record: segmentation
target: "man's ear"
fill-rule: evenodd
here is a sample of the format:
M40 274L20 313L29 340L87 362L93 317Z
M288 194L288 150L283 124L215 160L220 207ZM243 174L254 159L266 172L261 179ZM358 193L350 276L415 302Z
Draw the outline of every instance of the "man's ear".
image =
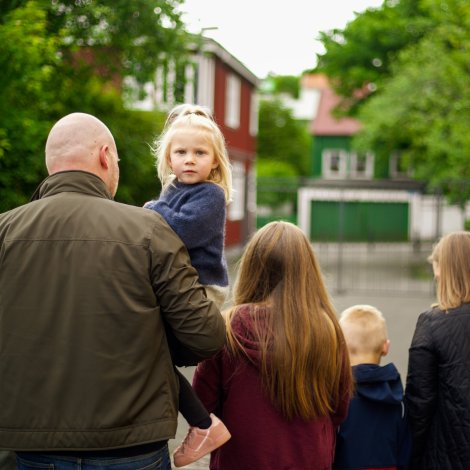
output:
M109 163L108 156L108 145L104 145L100 148L99 153L99 159L101 167L105 169L108 169L110 165Z

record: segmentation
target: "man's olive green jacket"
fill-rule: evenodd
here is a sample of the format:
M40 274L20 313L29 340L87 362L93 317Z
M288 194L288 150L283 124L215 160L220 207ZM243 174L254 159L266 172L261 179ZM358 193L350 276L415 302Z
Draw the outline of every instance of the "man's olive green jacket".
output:
M163 219L154 211L113 202L101 178L82 171L56 173L43 181L30 203L0 215L0 449L33 450L111 449L165 440L174 437L177 424L177 383L165 335L164 320L182 345L198 360L214 355L225 343L225 331L223 319L215 305L207 299L183 244Z

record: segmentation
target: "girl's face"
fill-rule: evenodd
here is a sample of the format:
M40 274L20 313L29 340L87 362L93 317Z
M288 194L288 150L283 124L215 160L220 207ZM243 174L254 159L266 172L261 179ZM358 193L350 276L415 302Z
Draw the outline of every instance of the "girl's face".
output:
M209 140L201 130L188 128L177 130L173 136L170 147L170 165L178 181L187 184L194 184L208 180L211 170L218 167L213 147Z

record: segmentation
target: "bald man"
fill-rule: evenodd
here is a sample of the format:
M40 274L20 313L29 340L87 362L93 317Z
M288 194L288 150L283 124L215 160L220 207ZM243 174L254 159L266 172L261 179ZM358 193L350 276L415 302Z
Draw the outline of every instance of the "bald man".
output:
M191 363L212 356L223 346L225 339L224 323L219 311L207 298L181 241L161 217L153 211L113 202L119 181L118 153L112 133L100 120L88 114L74 113L59 120L50 131L45 148L48 177L40 184L30 203L0 215L0 449L16 451L18 468L93 469L171 469L167 441L175 435L177 423L177 385L163 325L164 320L181 344L191 353Z

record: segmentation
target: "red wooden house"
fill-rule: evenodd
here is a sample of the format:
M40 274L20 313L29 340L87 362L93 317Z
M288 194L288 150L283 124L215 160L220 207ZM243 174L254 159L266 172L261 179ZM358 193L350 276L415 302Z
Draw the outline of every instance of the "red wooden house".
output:
M133 104L143 109L164 109L168 110L178 103L186 102L207 106L212 112L225 137L233 171L234 196L227 212L226 239L226 247L233 247L244 244L255 228L256 192L255 160L256 156L256 139L258 119L257 88L259 79L236 58L213 39L202 37L191 49L191 61L181 66L169 63L157 70L154 82L148 84L145 88L147 96L144 100Z

